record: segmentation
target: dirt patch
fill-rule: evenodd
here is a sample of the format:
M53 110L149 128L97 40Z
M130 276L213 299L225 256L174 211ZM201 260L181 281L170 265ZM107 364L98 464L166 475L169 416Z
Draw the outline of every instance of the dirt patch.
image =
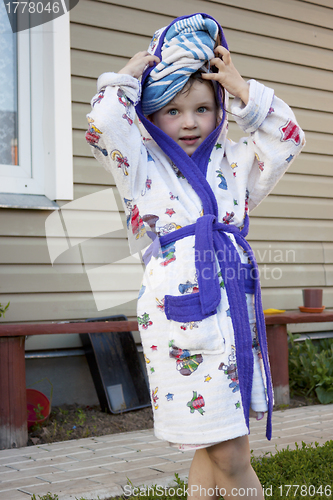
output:
M29 430L28 437L28 446L32 445L49 443L104 435L145 429L149 429L153 427L153 417L151 407L119 414L111 414L102 412L100 406L83 406L72 404L53 408L49 417L46 422Z
M75 439L105 435L153 428L153 416L151 407L127 412L120 414L111 414L102 412L99 406L83 406L73 404L53 408L47 421L41 425L30 429L29 436L28 445L44 444ZM276 406L273 410L280 410L310 405L319 404L318 400L302 397L296 397L291 399L290 405L284 405Z

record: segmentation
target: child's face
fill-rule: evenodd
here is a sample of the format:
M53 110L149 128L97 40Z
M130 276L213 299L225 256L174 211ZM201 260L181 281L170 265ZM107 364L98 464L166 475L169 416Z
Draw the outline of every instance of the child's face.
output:
M190 156L194 153L197 148L216 127L218 115L213 88L208 82L202 82L195 80L189 90L185 87L182 91L178 93L172 101L149 117L150 120L170 137Z

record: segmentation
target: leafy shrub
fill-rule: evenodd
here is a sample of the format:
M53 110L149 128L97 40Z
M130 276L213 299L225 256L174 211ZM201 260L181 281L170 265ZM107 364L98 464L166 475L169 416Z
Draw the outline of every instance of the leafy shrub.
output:
M320 403L325 404L333 403L333 339L325 339L314 342L308 338L303 342L294 342L300 336L289 334L290 349L289 350L289 383L292 397L294 395L313 396L317 397Z
M273 455L269 453L260 458L252 457L252 465L266 494L266 498L278 499L285 498L302 499L307 498L332 498L333 489L332 486L332 470L333 440L326 442L323 446L319 446L317 442L313 447L302 442L302 446L296 445L296 450L289 450L289 446L285 449L278 451Z

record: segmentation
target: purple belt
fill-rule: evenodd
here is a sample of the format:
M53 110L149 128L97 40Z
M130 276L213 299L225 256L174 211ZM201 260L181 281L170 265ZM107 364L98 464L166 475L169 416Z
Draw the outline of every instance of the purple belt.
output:
M216 263L216 257L219 264L229 303L231 320L234 328L236 349L236 355L240 387L246 423L249 429L249 413L251 397L253 370L252 335L249 322L246 298L246 293L254 293L257 330L266 375L268 402L268 414L266 434L267 438L271 439L271 419L273 404L273 396L267 351L267 346L264 315L262 308L258 266L251 248L245 238L248 234L249 224L249 218L246 214L243 228L218 222L216 216L208 214L197 219L196 223L184 227L154 240L144 255L143 259L146 265L152 256L157 257L161 247L191 235L195 235L195 263L198 279L199 293L187 294L178 296L166 295L164 304L167 319L180 322L195 321L202 320L216 313L221 297L221 290ZM242 264L238 252L227 234L233 234L236 241L246 252L253 264Z

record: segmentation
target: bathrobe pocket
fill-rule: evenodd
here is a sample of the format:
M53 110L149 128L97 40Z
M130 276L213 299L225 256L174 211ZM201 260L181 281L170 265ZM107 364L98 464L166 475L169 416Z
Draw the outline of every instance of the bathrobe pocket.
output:
M217 354L224 353L225 349L225 342L223 332L223 328L228 328L228 324L223 324L221 312L203 318L200 309L199 293L192 293L192 294L181 296L165 296L165 313L170 325L169 336L170 344L175 348L190 351L191 355L198 354Z

